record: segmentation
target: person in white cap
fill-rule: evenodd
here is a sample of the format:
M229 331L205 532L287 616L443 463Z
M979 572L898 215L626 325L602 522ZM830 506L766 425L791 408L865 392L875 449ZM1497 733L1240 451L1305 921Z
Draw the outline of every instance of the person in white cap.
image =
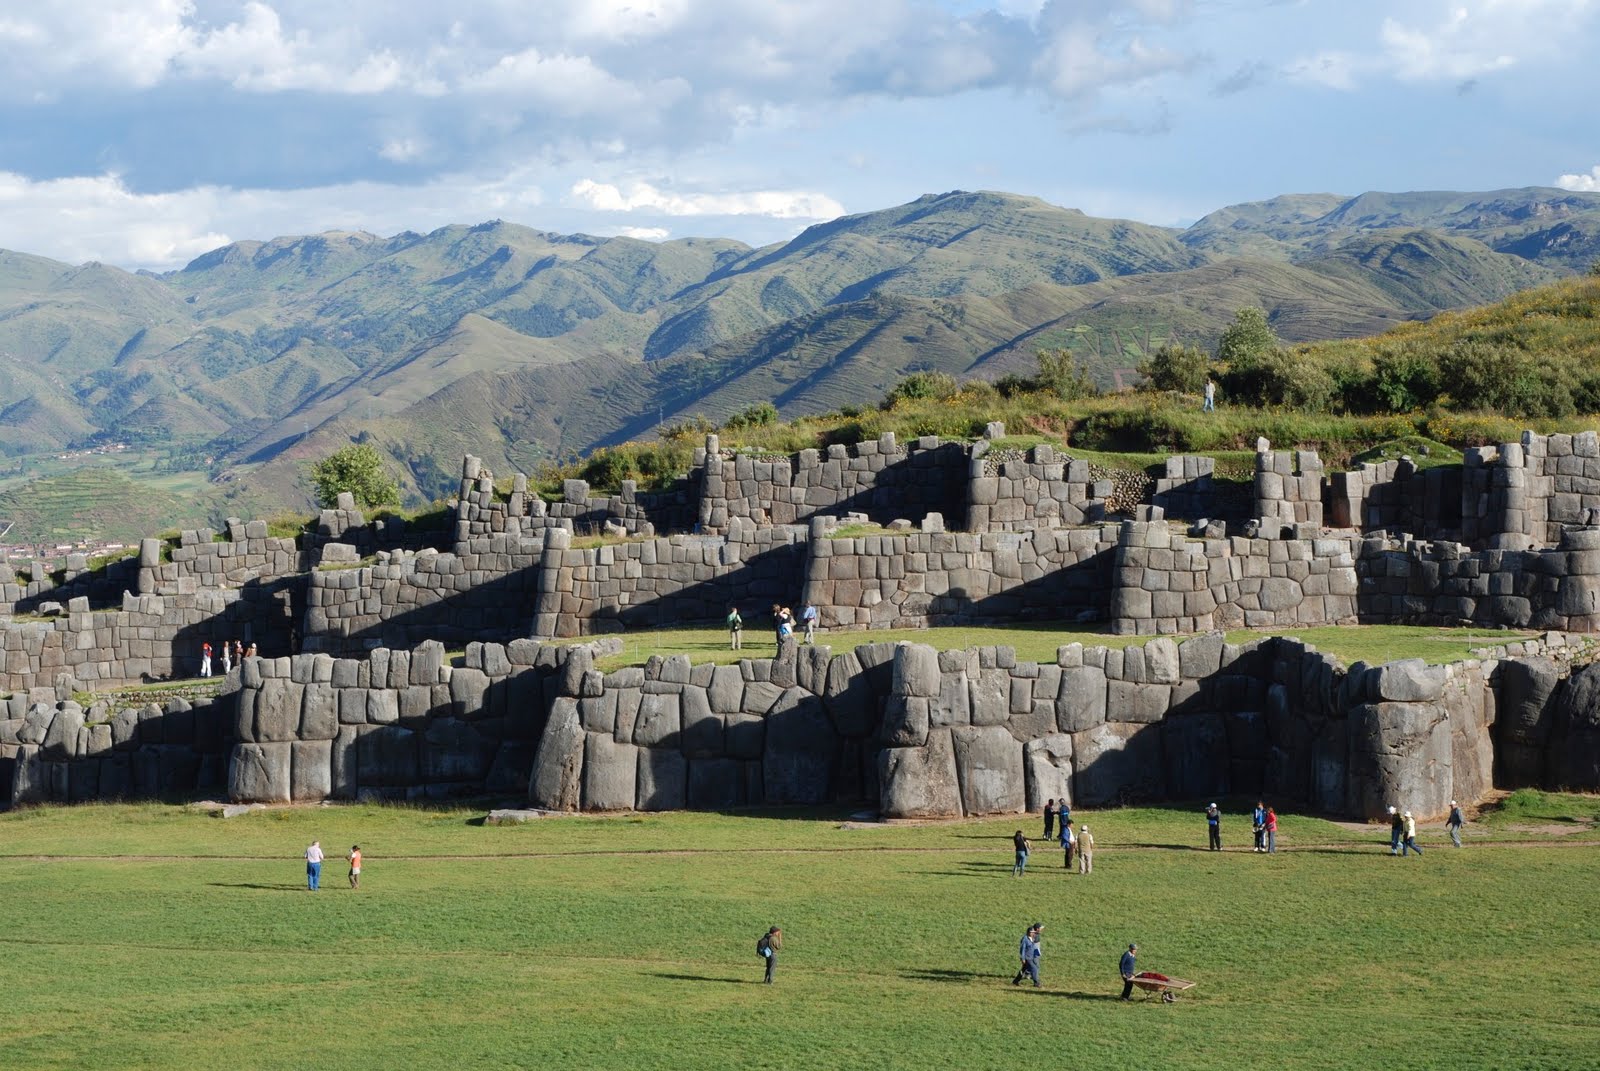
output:
M1415 851L1420 857L1422 850L1415 840L1416 828L1415 819L1410 811L1406 811L1403 816L1405 833L1402 849L1402 855L1406 855L1410 851Z
M1077 843L1079 859L1080 875L1085 875L1092 872L1093 864L1094 839L1089 830L1088 826L1085 824L1080 827L1080 831Z
M1400 855L1401 841L1403 836L1404 822L1397 808L1391 805L1387 809L1391 824L1391 855Z
M1464 820L1462 813L1455 800L1451 800L1449 816L1446 823L1454 846L1458 848L1462 847L1461 836L1461 830Z
M1209 851L1221 851L1220 826L1220 812L1216 803L1212 802L1208 806L1205 813L1208 828L1209 844Z

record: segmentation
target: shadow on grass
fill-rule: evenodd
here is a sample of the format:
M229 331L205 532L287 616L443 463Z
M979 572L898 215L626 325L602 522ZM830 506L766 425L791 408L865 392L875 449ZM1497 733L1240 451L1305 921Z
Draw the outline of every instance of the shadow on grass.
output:
M1005 976L992 973L950 969L927 968L904 971L901 976L910 981L928 981L967 985L981 983L989 983L1007 987L1008 982ZM1115 1001L1120 998L1117 992L1094 993L1053 989L1048 986L1036 989L1030 986L1016 986L1034 996L1097 1001Z
M649 972L652 976L664 979L673 980L695 982L739 985L752 984L762 984L760 979L733 978L670 972Z
M292 883L256 883L240 882L236 883L218 882L208 882L207 886L218 888L245 889L272 891L307 891L307 887L304 882Z

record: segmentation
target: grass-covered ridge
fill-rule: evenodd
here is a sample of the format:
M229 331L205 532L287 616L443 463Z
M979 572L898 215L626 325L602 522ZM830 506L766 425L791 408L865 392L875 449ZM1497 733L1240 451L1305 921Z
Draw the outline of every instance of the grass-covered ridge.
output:
M1247 800L1224 801L1224 853L1204 853L1203 804L1076 814L1099 842L1094 875L1066 875L1057 852L1040 848L1023 880L1009 878L1011 830L1038 833L1036 818L852 829L838 812L644 815L483 827L483 811L360 806L266 811L230 821L167 806L50 808L0 816L0 897L31 907L4 938L10 987L0 1033L7 1071L183 1066L405 1068L978 1068L1072 1064L1117 1069L1583 1068L1600 1046L1587 977L1597 965L1600 888L1590 880L1600 849L1583 840L1470 824L1460 852L1435 828L1422 830L1423 859L1390 859L1385 831L1284 814L1277 857L1245 851ZM1141 944L1140 965L1200 983L1175 1004L1117 1004L1116 957L1130 939ZM1007 985L1022 928L1044 922L1043 990L1017 991ZM786 931L776 986L760 986L754 939L775 922ZM300 851L316 837L330 854L320 894L305 892ZM364 889L349 892L338 856L356 842L365 852Z

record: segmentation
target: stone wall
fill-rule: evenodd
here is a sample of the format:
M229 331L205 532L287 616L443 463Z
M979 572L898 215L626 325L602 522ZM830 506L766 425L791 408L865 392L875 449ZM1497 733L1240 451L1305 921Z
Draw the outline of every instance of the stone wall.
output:
M702 532L724 532L736 518L763 526L802 523L817 514L836 516L857 512L880 524L902 518L918 523L929 513L939 513L951 527L966 527L968 451L964 444L942 442L935 437L924 437L902 446L890 432L878 440L802 451L792 456L771 457L721 451L716 435L707 436L701 480L698 519Z
M274 580L303 572L306 565L294 538L269 537L266 521L241 522L235 519L229 521L229 539L217 542L211 529L187 530L180 533L178 545L167 550L169 560L162 561L162 540L142 539L140 547L138 585L139 594L170 595L189 595L204 589L234 589L256 582Z
M982 533L932 531L837 537L832 520L813 520L802 602L817 605L823 627L915 628L944 623L1085 617L1099 621L1106 615L1111 550L1115 545L1116 527L1038 529L1023 533L996 532Z
M967 483L967 527L971 532L1018 531L1099 523L1105 519L1107 499L1112 495L1111 481L1094 481L1087 462L1058 456L1053 448L1045 443L1007 457L990 449L987 440L973 445L970 457L970 477Z
M86 710L71 699L54 702L18 694L0 703L0 802L15 806L52 802L185 797L200 792L219 792L226 787L226 761L233 742L233 695L191 703L179 697L138 707L95 704Z
M1408 458L1376 463L1366 463L1353 471L1332 473L1329 478L1327 522L1331 527L1424 534L1433 539L1460 539L1462 535L1462 512L1465 496L1463 467L1444 466L1421 470Z
M125 594L123 610L91 611L87 598L72 599L65 614L38 620L11 621L0 633L0 692L52 686L63 673L91 688L198 674L204 641L217 646L226 639L257 644L263 654L292 650L297 615L290 590L256 586L169 596Z
M1307 523L1320 526L1323 520L1322 484L1324 467L1316 452L1311 450L1277 451L1257 448L1254 486L1255 500L1254 514L1265 524L1269 522L1284 526Z
M742 606L747 617L775 602L790 603L802 592L805 558L805 530L796 526L758 528L737 518L722 536L678 535L574 549L570 533L558 529L547 532L531 623L537 636L572 636L631 628L669 627L689 623L722 620L732 606Z

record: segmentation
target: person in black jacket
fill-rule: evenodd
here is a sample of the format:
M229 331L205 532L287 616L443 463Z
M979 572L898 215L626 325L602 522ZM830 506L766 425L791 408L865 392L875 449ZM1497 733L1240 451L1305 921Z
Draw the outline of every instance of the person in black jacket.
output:
M1221 851L1220 826L1220 810L1215 802L1209 804L1205 812L1208 830L1209 844L1209 850L1216 851Z
M764 984L772 984L774 979L777 955L781 947L782 935L780 926L772 926L758 941L758 953L765 961L765 971Z
M1052 798L1047 800L1043 813L1044 823L1043 839L1047 842L1052 839L1056 814L1055 800Z

